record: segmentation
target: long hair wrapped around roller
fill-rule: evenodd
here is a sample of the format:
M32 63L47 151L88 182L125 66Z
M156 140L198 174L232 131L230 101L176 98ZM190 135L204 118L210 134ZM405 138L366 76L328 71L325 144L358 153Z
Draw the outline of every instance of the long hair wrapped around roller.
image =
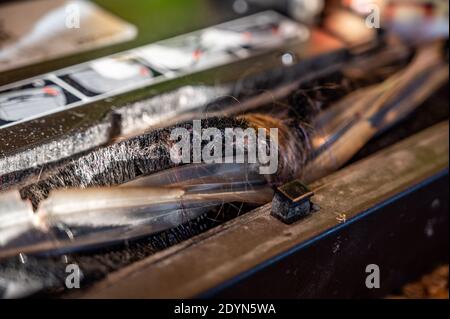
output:
M205 213L208 208L228 202L244 202L262 204L271 200L270 187L297 178L312 181L331 172L341 166L375 135L402 119L419 105L432 92L448 79L448 67L440 55L440 49L438 45L420 49L411 63L403 70L396 72L380 83L356 90L316 116L305 117L294 111L282 116L271 115L253 112L234 116L205 118L200 121L202 129L213 128L219 131L223 140L227 128L278 130L277 138L273 139L270 134L266 134L264 148L268 149L276 143L278 167L273 174L257 175L262 162L234 164L228 170L220 164L207 164L203 165L173 162L171 152L177 141L171 138L171 131L181 128L193 133L193 122L189 121L171 127L154 130L84 154L44 171L39 180L23 188L21 194L23 198L30 200L37 212L34 216L29 206L18 204L20 200L13 195L4 199L13 206L22 207L24 217L12 234L2 231L1 244L8 247L8 255L13 254L16 248L33 251L56 248L46 240L37 246L20 240L24 230L34 229L41 233L51 229L53 237L59 230L72 240L61 240L55 247L59 249L82 247L82 243L101 244L147 235L182 224ZM244 150L247 155L250 149L249 140L244 138ZM232 142L232 149L238 150L237 139ZM160 192L167 192L168 198L161 198ZM85 205L79 205L82 198L86 199ZM71 225L68 230L60 225ZM76 238L84 239L77 242Z
M258 113L251 113L235 116L206 118L201 120L201 128L217 128L223 135L226 128L239 128L244 130L248 128L278 129L278 168L275 174L266 177L271 184L279 184L293 178L308 175L308 180L315 179L341 166L378 132L402 118L413 110L432 92L448 78L448 69L441 56L440 44L419 49L415 57L408 67L395 73L380 83L359 89L348 95L318 116L306 118L296 110L303 109L303 105L290 106L293 115L284 118ZM171 132L177 128L185 128L189 131L193 130L192 120L171 127L154 130L148 133L104 147L70 160L54 169L44 169L38 181L25 187L21 191L22 197L30 199L35 207L46 197L52 189L75 187L109 186L122 184L131 180L180 165L170 160L170 151L176 141L170 139ZM268 137L268 147L271 142ZM304 169L307 163L309 168Z
M35 207L48 196L49 192L54 189L74 187L84 188L98 186L110 186L122 184L140 177L175 167L182 164L178 164L171 160L170 152L177 141L170 138L171 132L175 129L184 128L189 131L193 130L193 122L186 122L175 126L157 130L96 150L71 161L52 172L44 172L39 181L24 188L21 192L23 197L30 199ZM249 128L277 128L279 132L279 153L292 155L280 157L278 175L268 177L272 182L280 182L297 173L306 162L309 151L309 129L301 124L290 121L284 121L258 114L235 117L210 118L201 120L202 129L212 128L219 129L224 139L224 131L229 128L245 130ZM288 163L294 157L302 161L293 166ZM268 146L271 142L269 136L267 140Z

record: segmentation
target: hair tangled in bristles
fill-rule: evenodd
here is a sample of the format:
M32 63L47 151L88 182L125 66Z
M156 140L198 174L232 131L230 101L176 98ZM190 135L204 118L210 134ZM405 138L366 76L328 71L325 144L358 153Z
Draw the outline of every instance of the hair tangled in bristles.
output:
M311 127L306 123L299 122L292 119L283 120L275 117L269 116L262 114L257 113L244 115L240 117L246 121L248 126L255 129L264 128L268 130L271 128L278 128L278 148L279 152L278 156L278 169L276 174L267 176L268 180L273 184L278 184L289 181L294 178L301 177L303 169L310 156L311 150L310 137L312 133Z
M110 186L122 184L141 176L148 175L177 166L170 158L170 149L176 141L170 140L170 135L173 129L182 127L192 131L192 122L185 122L175 126L155 130L123 141L99 148L75 158L63 161L56 166L43 166L42 171L42 178L36 182L27 185L21 189L22 198L30 199L35 209L43 199L48 197L50 191L54 189L78 187L83 188L99 186ZM202 128L214 127L222 131L229 127L241 127L246 128L245 120L227 117L202 119Z
M148 175L177 166L170 158L170 149L176 141L170 140L171 129L182 127L192 131L192 122L187 122L168 128L160 129L107 146L100 148L61 164L56 168L43 168L46 177L21 189L22 198L30 199L35 209L43 199L47 198L51 190L55 189L77 187L83 188L97 186L109 186L122 184L141 176ZM282 120L261 114L252 114L235 118L231 117L211 118L202 120L202 128L216 128L223 132L227 128L263 128L268 130L272 128L278 128L278 168L275 174L266 176L270 183L278 184L299 176L309 156L309 129L307 125L300 124L293 120Z

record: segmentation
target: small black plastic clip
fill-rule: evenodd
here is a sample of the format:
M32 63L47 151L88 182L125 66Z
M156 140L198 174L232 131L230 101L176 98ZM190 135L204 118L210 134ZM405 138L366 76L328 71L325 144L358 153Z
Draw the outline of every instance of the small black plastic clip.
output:
M304 184L298 180L294 180L276 189L272 204L272 208L271 215L279 219L286 224L290 224L312 213L313 209L313 205L309 199L315 194Z

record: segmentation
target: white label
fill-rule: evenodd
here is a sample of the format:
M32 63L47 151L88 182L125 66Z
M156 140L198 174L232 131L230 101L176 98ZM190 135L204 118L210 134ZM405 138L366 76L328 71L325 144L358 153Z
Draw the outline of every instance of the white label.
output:
M103 9L90 2L82 0L42 0L38 1L22 1L0 5L0 72L48 60L126 41L133 39L137 34L137 29L132 25L107 12Z

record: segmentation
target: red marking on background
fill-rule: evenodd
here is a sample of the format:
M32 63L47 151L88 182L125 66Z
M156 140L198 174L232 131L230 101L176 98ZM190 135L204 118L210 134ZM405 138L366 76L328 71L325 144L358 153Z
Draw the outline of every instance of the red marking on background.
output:
M434 15L434 6L430 3L426 4L425 4L424 8L425 12L425 16L428 18L432 18Z
M415 8L418 11L422 13L425 17L429 18L434 16L434 8L433 4L410 3L406 2L401 2L395 3L389 2L391 3L388 3L384 11L385 12L385 16L389 18L393 18L396 16L397 10L399 10L403 7Z
M271 30L272 34L277 35L278 35L280 30L279 27L280 26L275 26L271 28Z
M394 3L389 2L386 6L384 10L385 11L384 15L388 18L390 19L395 16L396 7Z
M251 40L252 36L252 33L248 31L246 32L244 32L243 35L244 39L247 41Z
M353 1L354 0L342 0L342 5L346 7L350 7L352 5Z
M202 55L202 51L200 49L196 49L193 53L193 57L195 60L199 60Z
M56 89L49 87L44 87L43 90L44 93L48 95L55 96L59 95L58 94L58 91Z
M140 69L140 75L143 76L149 76L149 72L150 73L148 69L147 68L142 66Z

